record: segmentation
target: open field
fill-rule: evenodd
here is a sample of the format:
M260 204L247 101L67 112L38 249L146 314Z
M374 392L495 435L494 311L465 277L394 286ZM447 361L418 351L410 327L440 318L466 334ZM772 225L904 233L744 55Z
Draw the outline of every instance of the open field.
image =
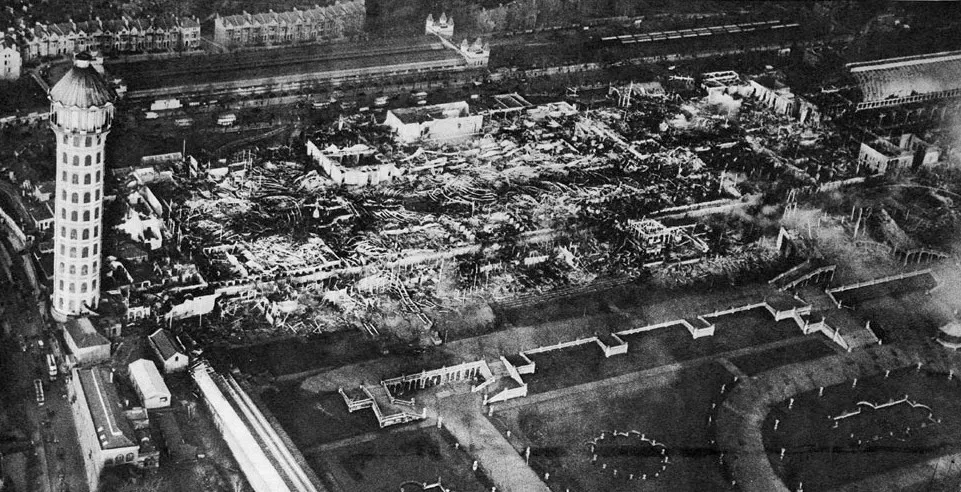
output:
M402 484L409 481L435 483L439 477L443 485L459 492L481 492L491 488L483 474L471 470L472 460L463 449L455 449L454 440L441 430L432 427L383 435L372 441L347 446L328 453L307 456L309 463L320 476L328 475L328 480L332 478L341 486L341 490L396 492Z
M530 465L541 475L550 474L547 484L555 491L701 490L724 491L729 487L712 441L712 431L706 423L712 412L711 404L720 401L721 384L730 385L733 379L719 364L706 364L695 368L674 373L653 387L615 397L602 391L592 391L567 399L557 399L497 412L493 420L502 432L512 431L511 443L522 453L527 446L531 447ZM634 431L665 445L668 462L664 463L659 446L652 446L634 434L629 437L612 435L615 430L620 433ZM589 443L603 433L606 437L596 444L597 461L593 462Z
M801 394L794 398L793 409L790 401L782 402L770 411L764 426L764 443L773 467L790 488L801 481L808 490L827 490L867 477L959 450L957 436L961 429L961 386L956 378L949 382L947 375L906 369L892 373L888 379L881 375L857 381L855 388L849 383L825 388L823 397L819 398L817 390ZM894 403L882 408L873 409L862 402L877 404ZM834 427L835 418L851 412L849 417L837 419L838 427ZM786 454L782 461L778 455L783 447ZM897 403L906 396L908 401ZM778 430L773 429L777 420Z
M537 368L534 374L524 376L531 393L538 393L603 379L631 372L702 357L718 355L725 352L803 336L795 323L787 321L775 322L764 309L755 309L718 318L715 336L693 339L687 329L679 324L621 337L630 345L627 354L605 358L597 345L592 343L571 348L530 355Z

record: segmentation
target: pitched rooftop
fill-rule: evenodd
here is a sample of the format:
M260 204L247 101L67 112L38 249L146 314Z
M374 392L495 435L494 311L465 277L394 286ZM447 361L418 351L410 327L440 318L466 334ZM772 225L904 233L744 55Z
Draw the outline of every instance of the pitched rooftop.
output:
M167 360L179 353L183 355L184 351L181 345L170 333L163 329L159 329L147 337L150 341L158 350L163 360Z
M115 386L110 381L110 374L108 370L98 367L94 368L78 370L78 374L86 402L92 417L94 428L98 435L102 449L112 449L131 446L135 445L133 438L134 434L132 427L123 414L123 408Z
M64 327L70 336L75 342L79 348L83 348L108 345L109 341L97 332L88 318L70 318L64 323Z

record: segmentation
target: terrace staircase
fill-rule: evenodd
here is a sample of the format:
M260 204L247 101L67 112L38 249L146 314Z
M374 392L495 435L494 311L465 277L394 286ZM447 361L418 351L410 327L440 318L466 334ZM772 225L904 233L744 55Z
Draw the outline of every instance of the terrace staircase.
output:
M426 418L426 410L420 413L414 412L414 400L405 400L393 397L385 385L382 383L378 385L363 385L357 390L346 391L342 388L337 389L348 407L350 413L356 411L370 408L374 413L381 429L393 425L397 425Z

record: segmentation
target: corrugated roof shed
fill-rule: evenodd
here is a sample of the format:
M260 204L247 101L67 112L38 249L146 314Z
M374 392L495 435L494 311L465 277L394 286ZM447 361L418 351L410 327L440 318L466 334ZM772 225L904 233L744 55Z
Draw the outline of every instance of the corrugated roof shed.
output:
M145 359L138 359L128 365L131 381L139 388L141 393L145 399L157 396L166 396L169 402L170 392L158 370L154 363Z

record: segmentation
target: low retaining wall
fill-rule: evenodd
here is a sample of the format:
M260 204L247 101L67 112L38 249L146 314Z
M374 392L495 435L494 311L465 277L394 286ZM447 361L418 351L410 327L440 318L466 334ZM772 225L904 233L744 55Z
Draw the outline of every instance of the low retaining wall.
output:
M931 269L924 269L915 271L903 273L874 279L846 285L826 290L833 298L833 294L850 290L876 285L882 283L890 282L927 274L932 276L934 279Z

